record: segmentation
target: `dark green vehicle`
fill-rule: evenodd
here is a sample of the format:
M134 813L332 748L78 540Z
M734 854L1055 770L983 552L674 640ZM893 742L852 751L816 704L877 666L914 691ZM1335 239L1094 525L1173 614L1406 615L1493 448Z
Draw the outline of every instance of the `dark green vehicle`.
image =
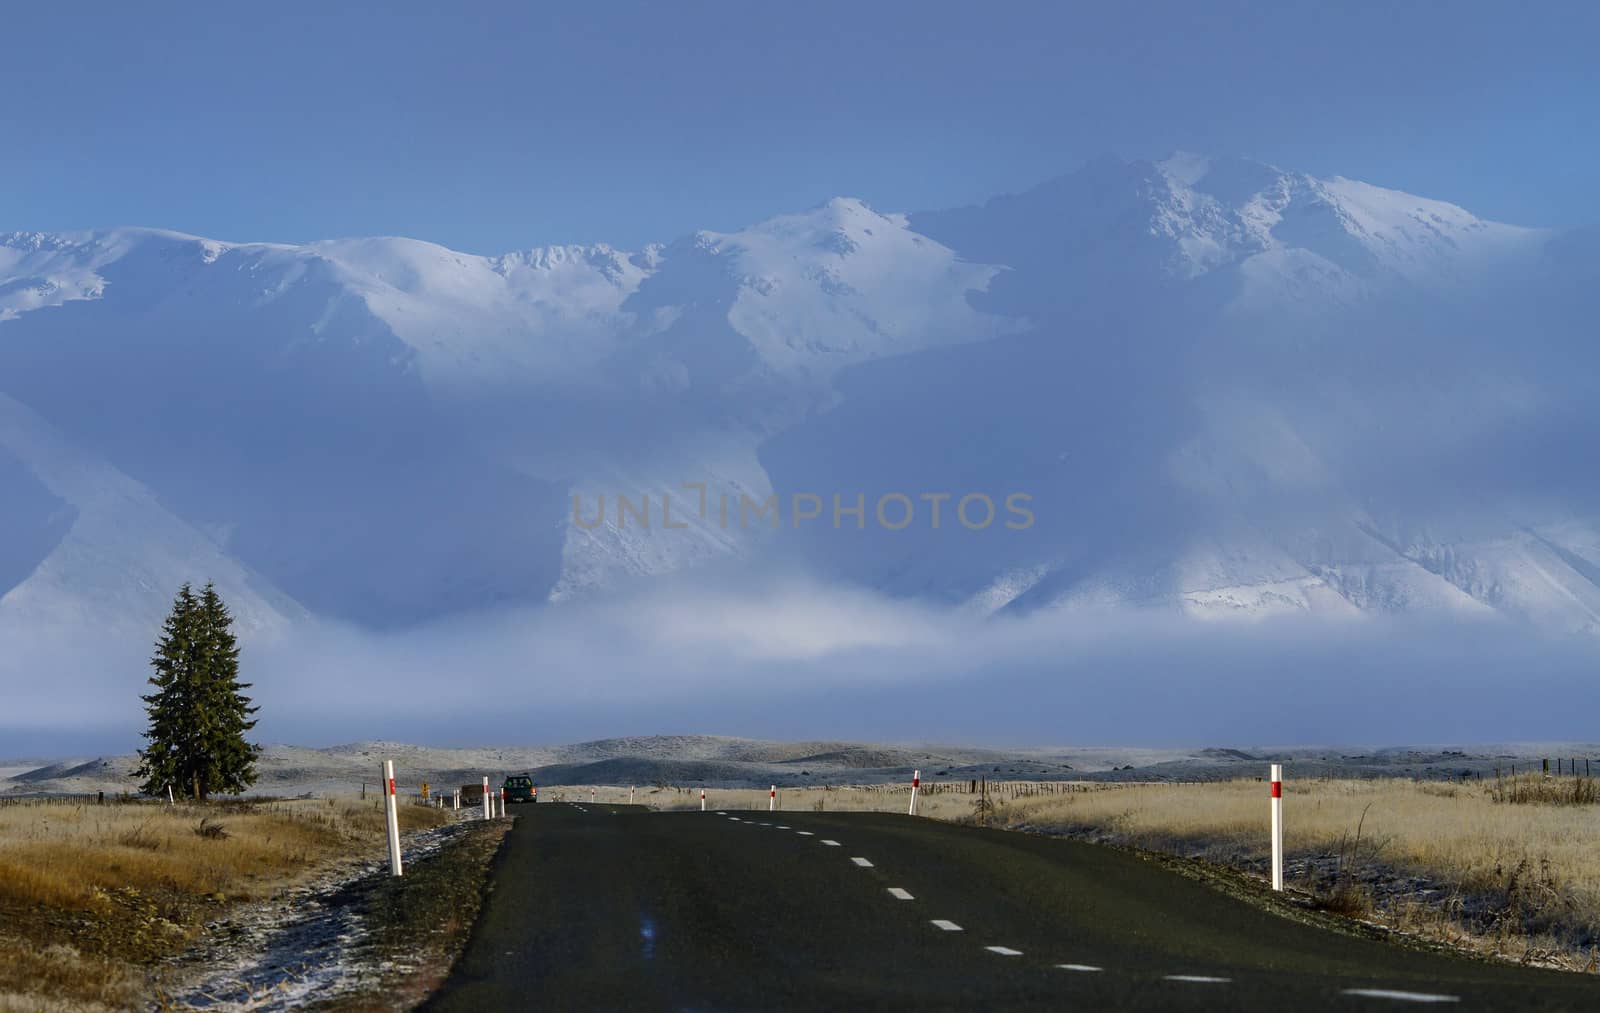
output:
M505 780L503 786L503 794L507 804L536 802L536 788L530 776L525 774L508 776Z

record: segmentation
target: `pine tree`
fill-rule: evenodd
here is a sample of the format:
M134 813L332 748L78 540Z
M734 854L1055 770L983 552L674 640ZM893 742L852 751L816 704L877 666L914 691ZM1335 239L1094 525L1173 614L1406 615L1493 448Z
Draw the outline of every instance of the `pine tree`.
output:
M252 684L240 682L239 649L231 628L234 619L212 584L207 583L200 598L201 628L204 632L208 676L203 682L202 726L200 752L207 760L206 790L234 794L240 793L256 782L255 764L261 748L246 741L246 734L257 725L253 715L258 711L245 692Z
M169 788L201 801L214 792L238 793L253 783L259 747L247 742L244 734L255 726L253 706L244 692L250 686L239 681L239 650L231 630L232 616L210 583L198 597L186 583L178 594L151 663L156 672L149 680L155 691L143 697L149 720L146 749L140 751L141 764L134 774L144 779L141 791L158 796Z

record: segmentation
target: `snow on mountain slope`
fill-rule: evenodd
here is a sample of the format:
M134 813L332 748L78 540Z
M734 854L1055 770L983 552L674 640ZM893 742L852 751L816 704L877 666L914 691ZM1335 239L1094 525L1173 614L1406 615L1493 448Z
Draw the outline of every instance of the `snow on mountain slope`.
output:
M700 233L695 240L695 249L723 261L739 285L728 312L729 325L751 343L763 363L772 371L825 375L850 364L959 342L987 340L1018 326L974 311L967 295L984 290L999 268L960 262L952 251L913 232L905 215L883 215L858 200L839 198L801 214L781 216L735 234Z
M13 233L0 238L0 309L0 321L14 318L22 313L78 299L94 299L102 295L104 282L94 271L96 256L111 256L101 251L88 251L68 237L35 233Z
M642 460L591 461L569 491L570 511L565 528L561 575L549 596L552 601L565 601L623 587L631 580L680 572L723 561L753 556L772 531L762 523L746 524L740 514L746 503L764 503L774 491L754 452L755 437L746 431L696 434L676 447Z
M1241 261L1275 250L1302 249L1357 276L1385 272L1414 281L1460 280L1457 272L1503 256L1531 253L1530 246L1550 237L1547 232L1480 220L1458 206L1340 177L1324 180L1243 159L1211 159L1180 153L1156 165L1171 186L1168 205L1181 208L1205 208L1205 217L1190 210L1172 234L1183 241L1227 250L1229 255L1213 261Z
M1328 181L1251 160L1179 153L1159 162L1099 159L1068 176L978 206L915 215L911 226L973 259L1008 266L1013 272L998 279L992 308L1094 319L1123 313L1142 301L1176 299L1179 313L1224 308L1247 314L1346 307L1384 292L1395 283L1436 288L1463 284L1495 269L1533 259L1554 233L1484 221L1453 205L1338 177Z
M31 410L13 398L0 393L0 450L31 470L36 479L70 510L71 520L57 542L27 576L0 594L0 624L16 636L46 632L74 639L91 629L99 635L148 639L159 626L180 583L214 581L235 613L237 628L247 642L281 635L308 615L295 602L221 551L211 539L167 511L150 491L103 462L75 448Z
M1535 531L1516 531L1476 537L1414 537L1398 547L1405 557L1498 612L1564 633L1600 634L1600 588L1572 557ZM1578 533L1578 525L1571 522L1561 525L1569 538ZM1586 531L1580 537L1592 542L1595 534Z
M323 242L304 247L300 254L333 264L335 278L418 354L423 375L430 383L461 389L533 380L582 383L610 353L630 320L621 308L654 266L654 250L632 255L602 245L537 248L493 258L471 256L412 239L386 238Z
M153 229L0 237L0 389L27 403L71 445L144 493L118 501L122 528L173 545L176 523L235 561L240 582L268 580L316 613L391 628L518 602L570 601L647 577L732 561L796 563L889 592L990 611L1114 604L1210 617L1306 612L1496 612L1560 630L1592 630L1600 601L1596 490L1570 462L1592 443L1594 354L1582 328L1593 241L1483 221L1455 206L1341 178L1326 180L1252 161L1179 154L1158 162L1101 159L1072 174L976 207L901 216L843 198L726 233L703 232L636 252L568 245L483 258L397 237L292 245L222 243ZM977 533L919 523L902 532L719 522L719 497L753 499L939 493L1031 494L1038 523L1026 531ZM81 502L44 478L47 452L0 461L0 503L26 521L0 538L0 579L112 597L127 578L55 569L91 531ZM618 496L650 501L651 526L618 517ZM703 515L686 483L703 483L713 508Z

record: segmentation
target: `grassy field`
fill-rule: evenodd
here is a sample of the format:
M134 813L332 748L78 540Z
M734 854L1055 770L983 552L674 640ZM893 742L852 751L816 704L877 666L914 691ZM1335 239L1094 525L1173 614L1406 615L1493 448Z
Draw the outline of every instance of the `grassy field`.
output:
M1475 951L1580 970L1600 970L1600 863L1594 855L1600 836L1600 812L1594 780L1533 776L1517 780L1453 783L1395 779L1288 781L1285 786L1285 843L1288 886L1314 905ZM933 785L918 804L926 817L1084 838L1198 859L1265 879L1269 857L1269 804L1264 783L1245 780L1188 784L991 784L986 803L960 785ZM906 811L909 786L780 789L780 809ZM713 809L766 809L766 790L710 790L707 801ZM638 789L635 800L663 808L699 808L698 789ZM601 801L626 802L627 789L599 788ZM589 788L549 789L586 801Z
M264 897L338 861L383 854L384 817L378 803L322 800L170 806L157 803L93 805L15 805L0 807L0 1010L124 1008L149 997L153 983L148 969L190 945L206 922L220 916L229 905ZM404 830L439 825L449 815L439 810L403 805L399 809Z

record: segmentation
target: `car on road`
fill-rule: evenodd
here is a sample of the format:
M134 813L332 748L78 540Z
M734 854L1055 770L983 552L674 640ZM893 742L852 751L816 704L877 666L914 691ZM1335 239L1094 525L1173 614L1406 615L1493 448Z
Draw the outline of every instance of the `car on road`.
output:
M535 786L530 776L525 774L508 776L505 780L503 786L503 794L507 804L518 803L531 803L536 801Z

